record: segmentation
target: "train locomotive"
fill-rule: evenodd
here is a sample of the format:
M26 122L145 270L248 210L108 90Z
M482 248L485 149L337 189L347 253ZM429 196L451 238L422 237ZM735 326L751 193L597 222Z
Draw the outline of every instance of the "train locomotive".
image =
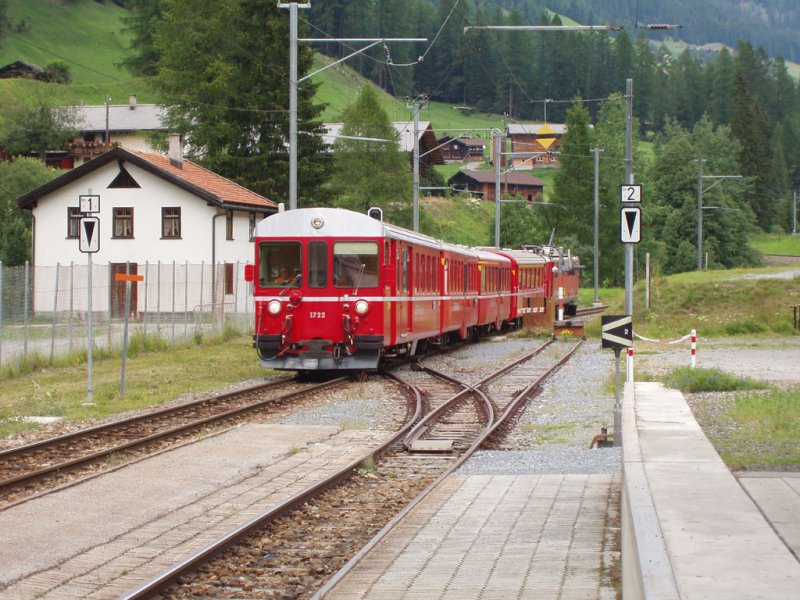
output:
M555 248L530 247L519 250L469 248L448 243L383 222L381 218L337 208L306 208L280 212L259 222L254 232L255 262L245 267L245 279L252 283L255 303L253 344L264 367L281 370L312 371L376 370L383 357L416 354L425 346L474 337L511 326L554 318L556 309L569 316L576 310L580 262Z

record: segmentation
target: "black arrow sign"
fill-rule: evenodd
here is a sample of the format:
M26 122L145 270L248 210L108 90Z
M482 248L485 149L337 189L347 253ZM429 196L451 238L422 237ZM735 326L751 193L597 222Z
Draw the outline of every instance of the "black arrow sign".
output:
M610 316L601 316L601 328L602 348L611 348L632 347L632 317L628 315Z
M91 246L96 223L95 221L85 220L83 224L84 226L86 240L89 246Z
M96 217L83 217L80 221L82 231L79 242L79 248L82 253L94 253L99 251L99 219Z

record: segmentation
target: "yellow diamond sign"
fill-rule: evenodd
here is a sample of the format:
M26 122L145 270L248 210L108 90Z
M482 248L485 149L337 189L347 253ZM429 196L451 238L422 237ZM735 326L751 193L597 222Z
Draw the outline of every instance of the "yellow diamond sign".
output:
M555 133L547 124L544 124L539 130L536 134L537 141L541 144L541 146L547 149L554 143L556 138Z

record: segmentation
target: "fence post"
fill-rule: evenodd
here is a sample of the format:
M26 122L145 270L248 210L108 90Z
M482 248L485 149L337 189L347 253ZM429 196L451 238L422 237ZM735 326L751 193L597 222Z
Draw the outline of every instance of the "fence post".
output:
M239 283L239 260L237 260L235 264L233 278L234 300L234 317L236 321L236 326L238 330L241 320L239 312L238 303L239 293L238 295Z
M74 261L70 261L69 289L69 304L68 325L69 347L70 354L73 350L73 322L74 312L73 314L74 306Z
M29 261L25 261L24 272L25 281L24 286L23 303L24 301L23 312L24 317L23 338L24 338L23 345L23 357L27 359L28 347L29 311L29 306L30 270L30 265Z
M2 357L3 335L3 320L4 316L3 305L3 279L4 273L3 264L0 260L0 367L2 364Z
M54 360L54 349L56 332L58 299L60 268L60 263L57 262L56 269L53 308L50 351L49 364L52 365Z
M200 280L199 308L199 322L201 333L203 330L203 303L204 281L204 261L201 261Z
M175 319L176 297L176 262L174 259L172 262L172 280L171 284L172 292L172 303L171 326L171 330L172 344L175 344Z
M160 259L157 263L158 272L157 277L157 330L159 337L161 334L161 263Z
M186 259L184 270L185 287L184 310L184 338L188 338L188 308L189 286L189 263Z
M145 269L144 290L144 300L143 323L143 333L146 337L147 333L147 319L148 305L148 301L149 265L149 261L145 261Z
M110 351L112 347L113 340L112 339L112 321L114 297L112 291L114 283L114 278L112 274L112 263L109 261L106 271L107 289L108 292L107 297L109 298L108 302L107 321L107 349ZM124 313L124 306L123 311Z

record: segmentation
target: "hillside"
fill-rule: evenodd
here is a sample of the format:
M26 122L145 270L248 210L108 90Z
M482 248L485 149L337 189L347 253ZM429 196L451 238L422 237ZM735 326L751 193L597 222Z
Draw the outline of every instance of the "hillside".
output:
M620 0L601 2L586 0L487 0L486 14L491 14L491 7L496 6L505 9L516 9L529 19L534 19L546 8L584 24L613 24L623 26L633 38L637 23L650 24L664 23L680 25L680 29L665 31L647 31L647 38L653 40L675 39L698 46L717 43L735 47L739 39L747 39L754 47L762 46L770 56L781 56L789 61L800 62L800 38L796 35L800 25L800 4L795 0L706 0L702 2L695 0L672 0L668 2L649 0Z

